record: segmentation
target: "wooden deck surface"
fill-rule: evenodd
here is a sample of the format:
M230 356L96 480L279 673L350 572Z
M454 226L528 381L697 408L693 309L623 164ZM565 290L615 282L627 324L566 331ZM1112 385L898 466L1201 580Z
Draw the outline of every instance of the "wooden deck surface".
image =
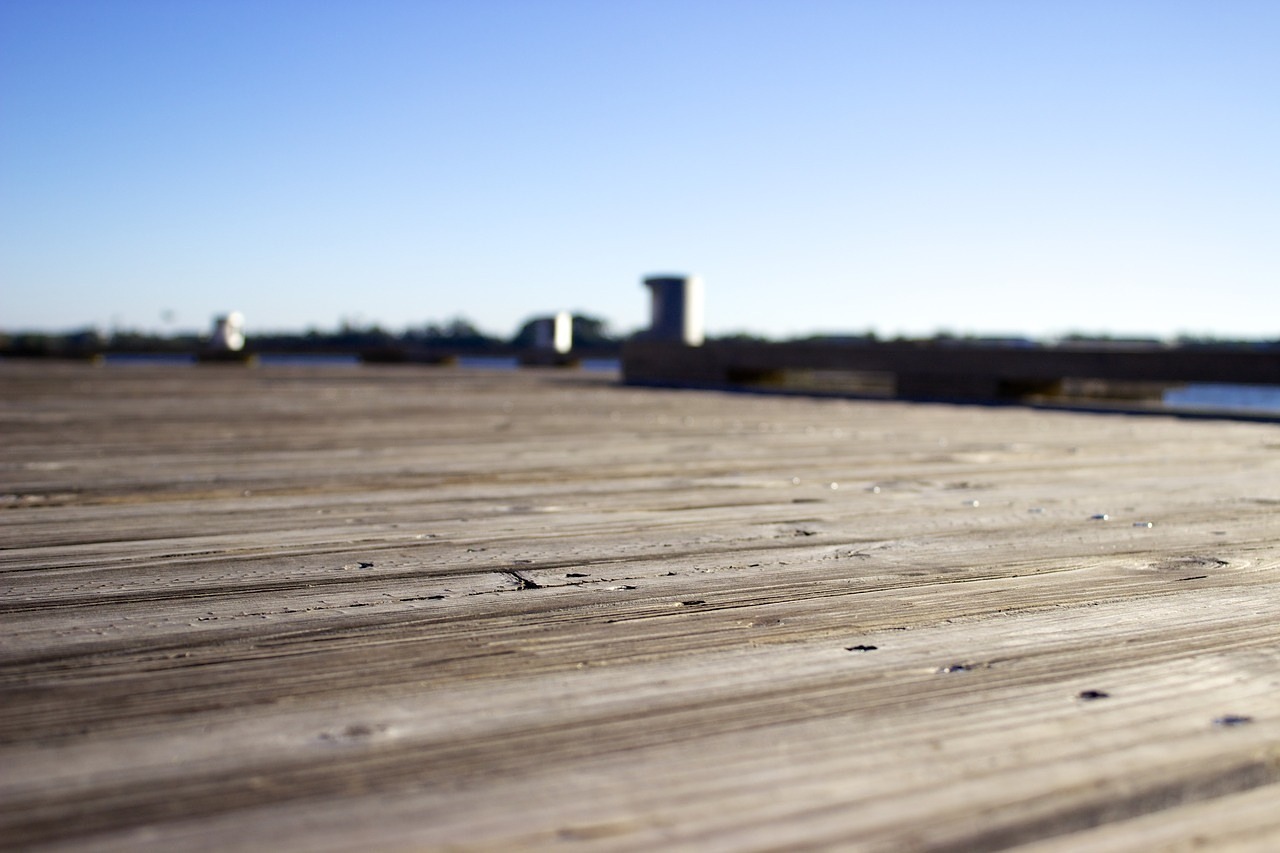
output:
M0 845L7 849L182 850L1001 850L1280 850L1280 427L1266 424L622 388L611 375L549 370L497 372L451 368L139 367L0 363Z

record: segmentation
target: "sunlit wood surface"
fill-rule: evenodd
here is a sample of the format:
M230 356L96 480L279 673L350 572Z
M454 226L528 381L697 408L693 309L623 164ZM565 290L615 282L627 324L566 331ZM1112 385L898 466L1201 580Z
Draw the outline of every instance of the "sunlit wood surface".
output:
M0 363L0 845L8 849L206 850L999 850L1280 850L1280 427L1264 424L633 389L595 372L408 367L106 366Z

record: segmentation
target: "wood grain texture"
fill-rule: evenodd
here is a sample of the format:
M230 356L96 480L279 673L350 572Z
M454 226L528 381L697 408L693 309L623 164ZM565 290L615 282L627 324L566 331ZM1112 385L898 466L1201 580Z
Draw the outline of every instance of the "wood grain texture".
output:
M1275 425L623 388L610 375L538 369L509 372L423 367L135 367L0 363L0 844L7 849L871 850L1275 850L1280 841L1280 431Z

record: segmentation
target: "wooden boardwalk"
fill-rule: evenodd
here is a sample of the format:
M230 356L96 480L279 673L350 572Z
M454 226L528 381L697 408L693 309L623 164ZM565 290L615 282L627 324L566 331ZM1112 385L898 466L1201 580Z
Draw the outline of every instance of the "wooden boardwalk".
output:
M611 375L549 370L497 372L451 368L133 367L0 363L0 845L7 849L182 850L1001 850L1280 850L1280 428L1268 424L624 388Z

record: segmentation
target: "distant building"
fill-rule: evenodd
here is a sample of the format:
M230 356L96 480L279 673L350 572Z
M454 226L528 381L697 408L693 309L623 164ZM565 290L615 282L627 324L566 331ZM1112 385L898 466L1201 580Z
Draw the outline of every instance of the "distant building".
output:
M695 276L679 275L655 275L644 278L644 285L650 289L652 310L650 329L644 335L647 339L680 342L690 346L700 346L704 341L704 328L703 311L704 299L701 279Z
M541 350L552 350L559 354L567 354L573 347L573 319L571 313L562 311L551 317L538 318L534 322L534 348Z
M210 346L214 351L229 352L237 352L243 349L245 345L244 326L244 317L239 311L233 311L226 315L215 317Z

